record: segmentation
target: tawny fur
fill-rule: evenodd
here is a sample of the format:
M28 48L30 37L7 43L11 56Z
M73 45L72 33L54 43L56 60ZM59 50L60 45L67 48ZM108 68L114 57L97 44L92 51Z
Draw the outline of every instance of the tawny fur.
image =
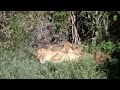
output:
M63 48L63 46L59 45L53 45L51 49L49 50L54 51L61 51Z
M95 55L95 60L99 63L101 63L106 61L111 58L110 57L110 56L102 52L96 52Z
M60 61L68 59L75 59L79 58L81 50L81 47L80 46L76 46L70 43L71 42L66 42L65 41L64 46L57 45L53 45L53 47L48 49L44 49L44 48L38 50L36 54L37 58L38 59L44 61Z
M83 47L82 47L79 45L74 45L72 46L72 50L73 50L75 54L80 55L78 54L83 54Z

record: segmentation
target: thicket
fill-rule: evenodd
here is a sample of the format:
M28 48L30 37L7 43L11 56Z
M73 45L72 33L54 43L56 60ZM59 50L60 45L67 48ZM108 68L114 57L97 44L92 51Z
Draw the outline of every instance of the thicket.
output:
M68 38L65 38L71 42L72 42L74 33L73 35L72 30L72 28L77 30L80 40L81 44L82 43L89 47L85 48L88 52L93 53L97 51L101 51L110 55L113 59L109 64L109 66L107 63L106 67L109 68L109 74L113 73L116 74L112 76L118 76L119 79L120 74L118 71L120 63L120 56L119 58L120 50L120 26L119 28L120 20L120 16L119 11L4 11L0 11L0 47L9 50L23 49L25 47L30 48L30 44L33 48L34 46L38 47L40 45L38 45L40 37L38 34L38 31L43 30L43 31L48 30L53 30L55 33L57 35L61 33L66 37ZM75 19L74 28L71 20L71 16L70 12L71 12L75 15ZM63 39L63 36L58 36L59 41L60 40L64 40ZM108 77L112 78L114 77L110 76ZM43 40L47 40L49 39L45 39ZM62 39L59 39L61 37Z

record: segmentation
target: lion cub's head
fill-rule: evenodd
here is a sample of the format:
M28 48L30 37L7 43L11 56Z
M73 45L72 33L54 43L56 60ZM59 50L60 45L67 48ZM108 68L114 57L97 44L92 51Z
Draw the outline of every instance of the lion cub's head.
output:
M102 63L108 60L109 58L110 60L110 56L104 53L99 51L100 52L96 52L94 57L95 59L98 63Z

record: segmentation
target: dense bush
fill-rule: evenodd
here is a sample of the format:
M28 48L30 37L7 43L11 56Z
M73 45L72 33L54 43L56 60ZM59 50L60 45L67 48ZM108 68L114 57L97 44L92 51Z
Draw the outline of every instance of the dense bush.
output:
M58 63L54 64L55 63L49 63L41 64L35 57L28 54L21 50L18 50L18 49L14 51L5 49L4 48L0 48L0 78L5 79L103 79L107 78L105 73L102 71L101 70L97 71L96 70L96 65L94 61L92 60L87 59L85 60L80 60L75 62L71 61Z
M70 62L58 64L50 64L42 65L36 60L32 54L24 52L24 48L26 47L30 48L29 42L33 44L37 44L36 47L41 40L41 38L46 45L45 41L47 41L49 37L49 35L47 34L43 34L43 32L48 32L48 30L55 31L54 36L56 35L56 36L59 40L63 40L64 36L66 37L67 35L68 40L71 40L72 36L71 31L71 21L69 11L5 11L1 11L0 14L0 68L0 77L3 78L106 78L106 76L101 73L96 73L95 68L92 62L90 61L85 60L78 62ZM113 59L109 65L111 70L112 64L116 65L115 70L119 69L119 66L118 66L120 58L119 59L120 47L120 41L119 36L120 38L119 32L120 34L119 25L119 20L120 16L117 12L113 11L76 11L76 24L79 36L80 36L81 40L86 46L86 51L93 53L99 51L101 51L105 53L110 55ZM42 37L40 36L43 36L48 37L47 39ZM62 32L65 34L58 35ZM15 62L18 64L11 64ZM118 62L117 65L113 63ZM50 23L52 28L50 28ZM42 66L43 68L40 67Z
M100 44L99 45L100 49L106 53L111 54L114 52L116 48L115 44L110 41L106 42L104 41Z

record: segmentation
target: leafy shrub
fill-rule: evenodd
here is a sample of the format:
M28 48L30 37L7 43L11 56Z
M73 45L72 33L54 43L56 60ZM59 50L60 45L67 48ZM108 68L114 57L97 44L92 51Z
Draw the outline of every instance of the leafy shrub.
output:
M102 51L103 51L109 54L112 54L115 50L116 49L115 44L110 41L106 42L104 41L100 44L99 45L100 47Z
M24 47L26 45L28 36L28 30L32 27L37 26L37 25L41 19L38 19L40 16L42 12L40 12L34 11L36 12L30 11L10 11L8 12L7 13L7 25L3 28L0 30L9 38L13 38L15 43L14 42L14 47ZM4 44L8 45L6 46L9 47L9 43L7 43L11 40L9 40Z

